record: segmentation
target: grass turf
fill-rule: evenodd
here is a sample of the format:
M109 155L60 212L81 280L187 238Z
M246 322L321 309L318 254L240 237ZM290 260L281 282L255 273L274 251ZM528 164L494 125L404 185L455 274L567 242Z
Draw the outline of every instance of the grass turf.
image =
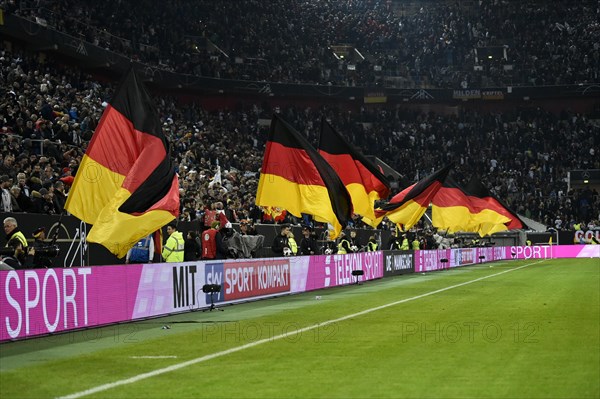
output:
M600 259L567 259L563 260L496 263L422 275L403 276L352 286L226 307L226 312L195 312L141 322L0 345L0 397L54 397L73 393L251 343L257 345L149 378L96 393L89 397L358 397L493 398L497 397L564 398L596 398L600 396ZM419 296L487 276L492 277L328 324L323 323L369 309ZM315 328L293 335L297 329L319 325ZM529 266L506 273L493 275L525 265ZM170 356L166 358L138 358L142 356ZM291 334L280 339L271 339L283 333Z

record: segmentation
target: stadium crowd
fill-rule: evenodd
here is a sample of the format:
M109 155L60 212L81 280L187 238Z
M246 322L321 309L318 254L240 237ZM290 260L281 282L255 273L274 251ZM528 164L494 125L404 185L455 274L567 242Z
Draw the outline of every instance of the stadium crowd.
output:
M386 0L305 1L300 0L242 1L216 0L169 0L161 1L141 0L135 3L135 13L121 0L98 2L88 0L3 0L1 4L5 11L35 21L96 45L163 69L207 77L293 83L299 82L326 85L462 88L479 87L570 84L598 82L600 66L600 8L597 1L556 1L550 6L543 0L511 1L506 0L405 2Z
M376 154L405 177L406 186L449 162L455 162L454 177L460 182L475 175L515 211L557 229L567 229L582 221L589 229L599 226L600 199L596 190L568 190L566 178L570 169L600 169L600 127L597 120L565 110L559 115L536 109L517 110L513 112L480 114L470 111L451 116L374 108L353 112L336 107L306 108L293 107L271 108L265 104L240 104L236 109L208 111L192 103L183 104L170 97L156 97L156 101L165 133L171 143L180 178L181 220L201 219L205 210L221 202L230 221L235 222L246 219L270 224L275 216L279 222L299 222L289 216L263 212L253 204L269 121L273 112L277 112L314 142L317 135L321 116L325 115L337 129L367 154ZM112 87L100 83L76 68L55 64L49 58L42 62L30 54L5 51L1 53L0 136L0 186L2 190L2 210L54 214L61 212L83 154L104 108L111 97Z

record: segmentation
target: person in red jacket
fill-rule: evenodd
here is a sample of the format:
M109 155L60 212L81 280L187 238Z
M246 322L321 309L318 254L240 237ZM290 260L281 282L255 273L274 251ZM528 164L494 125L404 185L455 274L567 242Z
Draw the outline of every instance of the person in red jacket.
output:
M211 228L202 232L202 259L227 259L227 252L223 244L223 238L219 230L220 223L217 221L212 221Z

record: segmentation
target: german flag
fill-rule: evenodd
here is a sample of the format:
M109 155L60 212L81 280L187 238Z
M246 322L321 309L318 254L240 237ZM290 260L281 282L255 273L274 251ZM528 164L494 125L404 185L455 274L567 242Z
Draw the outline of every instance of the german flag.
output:
M476 179L472 179L467 186L463 187L449 176L432 201L432 224L436 227L452 231L477 232L481 237L509 229L524 228L521 220L496 198Z
M504 226L510 219L492 210L489 198L481 197L463 187L455 181L452 177L448 177L432 201L432 223L435 227L453 232L459 231L470 232L479 232L484 229L489 230L491 226L500 225Z
M328 163L306 139L292 127L275 114L271 123L270 131L266 147L256 197L256 205L264 207L277 207L285 209L295 216L300 217L302 213L313 215L317 221L330 223L335 228L331 235L334 239L346 225L351 216L352 208L350 196L339 177Z
M378 224L385 215L393 222L398 225L402 225L403 230L408 230L418 222L429 206L430 202L444 182L450 170L452 165L448 165L407 188L392 198L389 203L376 210L376 215L379 219L375 222Z
M501 224L503 225L482 226L480 234L487 231L486 235L499 231L518 229L523 229L527 228L526 223L501 200L494 195L476 178L472 178L469 182L466 187L467 192L472 194L474 197L483 198L488 202L490 206L488 209L499 214L504 216L511 221Z
M69 212L92 226L87 241L101 244L119 257L123 257L138 240L159 229L179 215L179 199L178 180L170 154L170 147L162 132L158 114L146 90L132 68L118 87L112 100L105 110L79 167L65 207Z
M351 197L354 212L372 221L376 219L374 211L374 201L388 197L390 193L390 185L387 179L378 167L364 157L361 152L350 144L323 118L322 120L319 144L319 152L335 171L341 179Z

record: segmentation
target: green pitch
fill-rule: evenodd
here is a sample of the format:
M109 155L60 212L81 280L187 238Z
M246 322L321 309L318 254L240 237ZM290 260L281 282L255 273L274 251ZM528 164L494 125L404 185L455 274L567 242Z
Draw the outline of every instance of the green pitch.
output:
M599 398L600 394L600 259L568 259L548 261L511 261L431 273L396 277L352 286L225 307L225 312L198 312L0 345L0 398L79 397L144 398L204 397L208 398L287 397L358 398Z

